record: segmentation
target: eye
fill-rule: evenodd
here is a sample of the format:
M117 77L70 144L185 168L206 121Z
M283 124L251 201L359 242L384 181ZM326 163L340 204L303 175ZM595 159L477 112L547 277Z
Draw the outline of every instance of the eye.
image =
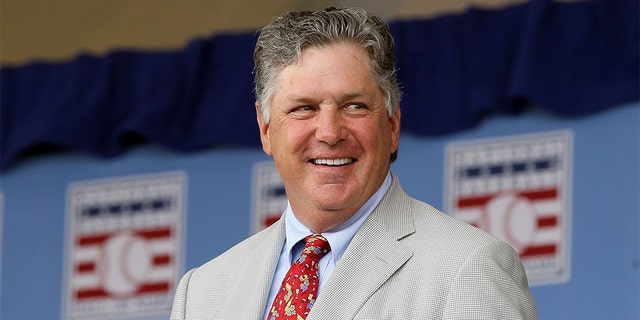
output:
M307 112L313 110L313 107L309 105L303 105L301 106L296 106L291 108L288 113Z
M288 113L288 114L295 117L302 118L310 117L317 108L312 105L302 105L291 108Z
M305 106L301 106L296 109L299 111L312 111L316 109L313 106L309 105L303 105Z
M367 114L369 110L368 106L366 104L358 103L348 103L343 107L344 113L353 117L359 117L363 116Z

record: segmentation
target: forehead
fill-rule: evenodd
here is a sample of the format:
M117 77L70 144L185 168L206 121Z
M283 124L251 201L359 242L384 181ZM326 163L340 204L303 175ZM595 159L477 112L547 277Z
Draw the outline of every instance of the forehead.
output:
M369 50L364 48L357 43L348 41L340 41L302 47L289 64L284 66L282 70L292 67L305 65L305 62L316 59L322 61L326 61L329 59L348 56L357 59L364 66L369 66L371 57L370 58Z
M338 90L342 87L346 90L357 90L376 84L372 70L368 53L365 49L350 43L337 43L325 46L305 48L295 62L285 67L280 71L276 80L276 91L288 91L294 89L325 89Z

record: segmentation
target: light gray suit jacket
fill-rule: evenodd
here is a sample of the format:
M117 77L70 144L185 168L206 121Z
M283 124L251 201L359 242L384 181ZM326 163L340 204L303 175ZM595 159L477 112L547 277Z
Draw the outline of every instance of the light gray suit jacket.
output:
M394 175L392 186L381 202L357 232L320 294L307 319L538 319L537 311L528 287L526 276L517 254L511 247L478 229L451 217L422 202L407 196ZM284 222L282 218L272 226L240 243L218 257L184 275L177 289L171 316L172 320L185 319L194 320L217 319L262 319L275 268L285 239Z

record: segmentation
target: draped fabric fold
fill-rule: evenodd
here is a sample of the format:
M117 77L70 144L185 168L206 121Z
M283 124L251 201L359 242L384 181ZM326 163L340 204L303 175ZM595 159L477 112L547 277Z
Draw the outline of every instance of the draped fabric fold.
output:
M494 10L472 8L461 14L422 20L394 21L389 24L396 41L398 74L404 93L402 103L403 131L421 136L441 135L473 127L487 115L499 113L516 113L526 105L536 105L560 116L570 117L587 115L639 99L639 55L638 2L634 0L558 2L535 0L523 4ZM69 61L55 63L41 62L18 66L7 66L0 68L0 170L5 171L20 160L24 153L39 146L51 146L80 151L103 157L117 156L126 150L132 138L151 142L179 151L193 151L220 146L259 146L259 139L254 110L252 53L257 33L222 34L192 42L182 50L161 52L117 51L104 56L81 55Z

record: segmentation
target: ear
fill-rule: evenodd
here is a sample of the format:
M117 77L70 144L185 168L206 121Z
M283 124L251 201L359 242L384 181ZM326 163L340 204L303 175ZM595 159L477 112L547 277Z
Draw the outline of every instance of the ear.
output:
M269 139L269 123L265 122L263 115L261 111L260 105L258 101L256 101L255 104L257 119L258 124L259 128L262 147L265 153L269 155L272 155L271 151L271 147Z
M396 108L396 109L389 119L390 123L391 134L392 142L392 146L391 144L392 149L391 151L392 153L398 150L399 146L400 135L400 131L401 113L399 104Z

